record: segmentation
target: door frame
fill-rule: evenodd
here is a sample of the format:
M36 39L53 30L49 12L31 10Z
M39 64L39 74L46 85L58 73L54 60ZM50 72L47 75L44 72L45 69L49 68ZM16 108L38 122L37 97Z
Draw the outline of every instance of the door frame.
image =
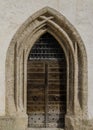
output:
M76 130L82 128L82 122L87 119L87 97L88 93L87 76L87 56L85 47L83 42L81 38L76 30L69 22L64 16L55 10L48 7L45 7L30 17L19 29L13 38L9 46L6 57L6 109L6 115L10 116L14 116L19 115L19 117L24 117L26 119L24 125L25 128L27 124L26 103L27 104L26 98L27 84L27 59L29 52L37 39L46 32L48 32L54 36L57 40L63 49L64 50L67 62L67 114L64 120L66 120L65 129L67 129L71 128L72 130Z

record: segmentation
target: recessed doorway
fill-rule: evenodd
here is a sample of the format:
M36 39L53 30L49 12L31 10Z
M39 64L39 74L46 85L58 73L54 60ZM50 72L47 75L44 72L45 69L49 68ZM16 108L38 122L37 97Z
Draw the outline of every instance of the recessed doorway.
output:
M28 123L28 127L37 128L64 128L65 126L66 105L66 97L67 77L67 68L65 55L63 50L57 41L51 34L47 33L45 33L39 38L33 46L30 52L28 57L27 68L27 105Z

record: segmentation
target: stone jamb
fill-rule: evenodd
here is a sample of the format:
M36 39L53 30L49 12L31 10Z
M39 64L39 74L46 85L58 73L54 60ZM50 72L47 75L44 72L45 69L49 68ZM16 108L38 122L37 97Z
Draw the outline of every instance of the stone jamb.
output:
M11 116L15 116L16 118L19 114L19 117L25 117L27 120L26 109L26 99L27 79L27 59L29 52L31 48L35 42L40 36L46 32L48 32L52 34L58 41L64 50L66 56L67 64L67 71L68 69L67 78L67 111L65 129L69 129L71 126L73 130L77 130L75 127L81 125L76 122L77 118L79 123L79 117L81 121L82 120L87 117L87 65L87 60L86 51L82 40L75 28L71 25L65 17L55 10L48 7L45 7L36 13L25 22L17 32L13 38L9 46L6 59L6 115ZM81 95L81 100L78 99L78 98L79 90ZM78 85L79 80L81 80L80 83L82 83ZM80 69L80 73L78 73L79 71ZM78 54L79 51L79 56Z

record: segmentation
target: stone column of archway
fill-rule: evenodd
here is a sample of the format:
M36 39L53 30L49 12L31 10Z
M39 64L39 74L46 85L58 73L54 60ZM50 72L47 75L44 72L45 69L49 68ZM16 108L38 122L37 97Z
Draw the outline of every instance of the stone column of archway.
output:
M27 58L30 50L33 45L38 38L47 31L48 32L52 34L58 41L59 43L62 47L65 53L67 61L67 66L68 74L67 72L68 77L67 82L67 111L65 129L77 130L82 128L82 124L81 123L83 119L87 117L87 60L85 48L83 43L79 35L72 25L70 24L66 18L56 11L50 8L46 7L36 13L27 20L18 31L13 38L8 49L6 60L6 114L9 116L19 117L19 120L23 120L24 124L24 128L25 128L27 123L26 106L26 102L27 72Z

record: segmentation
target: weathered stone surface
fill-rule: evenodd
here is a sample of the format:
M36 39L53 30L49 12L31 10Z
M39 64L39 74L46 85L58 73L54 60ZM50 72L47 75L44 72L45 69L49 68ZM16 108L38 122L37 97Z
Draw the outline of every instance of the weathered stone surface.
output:
M15 129L15 119L12 117L0 117L0 130L11 130Z
M26 102L27 98L26 99L27 91L27 61L28 55L33 45L38 38L47 31L48 32L54 36L59 42L59 43L64 50L66 58L68 71L67 80L68 84L67 85L67 96L67 101L66 99L67 104L66 111L67 111L65 121L66 123L64 128L67 129L71 128L70 129L74 130L81 129L83 124L81 124L82 120L83 120L83 116L87 117L87 58L84 44L81 38L78 33L75 29L65 17L55 10L51 8L47 7L46 7L32 15L32 19L30 18L24 23L15 35L12 40L9 47L6 58L6 114L9 116L15 116L15 125L16 123L15 129L17 128L24 129L25 125L21 125L23 121L23 124L27 124L26 118L27 120L26 111L27 106ZM24 118L25 119L21 118L25 114ZM19 115L18 117L16 116Z
M25 129L27 126L27 118L25 117L26 118L22 117L15 116L17 117L11 116L2 116L4 117L0 117L0 130L25 130Z

